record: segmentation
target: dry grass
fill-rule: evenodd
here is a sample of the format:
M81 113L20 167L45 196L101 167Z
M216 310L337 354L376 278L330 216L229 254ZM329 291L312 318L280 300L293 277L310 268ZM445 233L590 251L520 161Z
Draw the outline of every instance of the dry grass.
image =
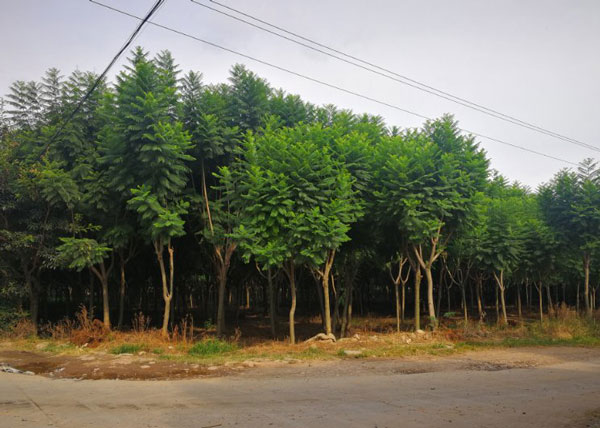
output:
M168 337L163 336L160 330L149 328L150 319L142 314L136 315L132 330L126 332L106 329L98 320L90 321L84 307L78 314L75 321L65 320L44 328L46 339L26 338L27 327L23 324L12 337L11 348L34 349L57 353L76 354L91 352L155 354L158 358L214 364L251 360L322 360L344 358L383 358L419 355L446 355L467 350L494 347L562 345L581 346L600 346L600 321L578 316L567 307L557 308L554 318L546 318L544 322L530 321L511 326L486 325L475 322L442 325L437 331L418 334L409 331L410 326L407 322L404 327L407 331L395 332L395 318L372 317L355 319L351 327L353 336L333 343L327 342L300 343L293 345L283 338L279 340L270 340L263 337L242 337L242 333L238 328L227 340L216 340L213 329L194 326L191 319L183 319ZM314 318L313 323L318 325L320 320Z

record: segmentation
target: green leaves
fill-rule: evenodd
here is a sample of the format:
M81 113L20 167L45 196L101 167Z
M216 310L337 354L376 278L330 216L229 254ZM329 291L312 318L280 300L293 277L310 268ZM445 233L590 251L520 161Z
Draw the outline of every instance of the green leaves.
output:
M332 149L335 145L334 140L338 135L318 125L274 130L268 127L262 136L248 136L245 143L244 158L238 161L232 169L221 169L221 175L229 180L236 196L233 200L240 208L240 224L233 234L239 241L241 250L246 260L253 256L262 267L280 265L285 261L305 262L314 267L323 263L328 250L337 248L348 239L349 226L361 215L361 204L353 187L355 181L341 160L337 159Z
M186 213L190 203L180 200L168 206L161 205L156 194L152 192L151 187L142 185L136 189L132 189L133 198L127 202L129 207L137 212L142 228L151 240L164 242L171 238L185 235L184 227L185 221L180 217Z
M426 123L422 132L410 131L400 136L387 138L378 146L374 161L374 168L376 187L374 195L381 223L394 223L399 233L405 235L410 242L418 244L426 242L441 232L448 235L466 221L474 206L475 195L482 190L487 178L487 159L471 138L460 135L452 118L446 117L439 120Z
M112 252L111 248L93 239L83 238L60 238L62 244L56 248L59 255L58 260L64 265L71 269L74 269L78 271L101 263Z

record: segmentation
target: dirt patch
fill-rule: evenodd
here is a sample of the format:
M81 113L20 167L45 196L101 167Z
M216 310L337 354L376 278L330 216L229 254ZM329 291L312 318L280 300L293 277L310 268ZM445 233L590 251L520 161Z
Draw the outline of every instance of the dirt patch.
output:
M595 410L588 412L581 418L568 425L569 428L600 428L600 408Z
M30 371L38 375L54 378L95 379L154 380L175 379L208 376L223 376L234 370L234 368L210 366L173 361L167 361L130 355L113 355L100 353L86 354L80 356L56 355L23 351L0 351L0 362L23 371Z
M229 362L219 365L210 365L181 361L165 360L149 354L139 355L126 354L114 355L99 351L89 351L79 355L51 354L43 352L0 350L0 362L21 370L52 378L92 379L161 380L201 377L216 377L238 374L244 377L264 378L285 376L290 377L305 377L309 371L313 376L341 376L351 373L355 376L378 374L385 375L412 375L424 373L456 371L496 371L531 368L541 366L555 364L575 359L584 361L598 355L598 349L578 348L520 348L518 349L497 349L468 352L451 356L432 356L428 355L397 358L377 358L314 360L303 361L295 359L276 360L258 359L241 362Z

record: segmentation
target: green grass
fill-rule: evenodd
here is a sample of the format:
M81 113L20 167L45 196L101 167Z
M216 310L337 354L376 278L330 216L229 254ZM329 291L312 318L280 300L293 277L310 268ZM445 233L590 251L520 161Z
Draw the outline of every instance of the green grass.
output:
M70 343L63 343L49 342L42 350L45 352L55 353L59 353L74 349L76 348L76 346Z
M188 350L188 354L195 356L201 356L201 357L218 355L223 354L230 353L238 349L237 345L233 344L217 339L208 339L196 343Z
M145 351L146 350L146 346L141 344L122 344L111 349L109 353L116 354L133 354L141 351Z

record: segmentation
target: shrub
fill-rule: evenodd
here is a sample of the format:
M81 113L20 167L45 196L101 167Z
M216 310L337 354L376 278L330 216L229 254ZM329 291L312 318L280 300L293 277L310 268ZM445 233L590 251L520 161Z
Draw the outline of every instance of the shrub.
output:
M237 346L233 344L217 339L207 339L196 343L189 349L188 354L196 356L208 356L222 354L231 352L237 349Z
M80 310L76 315L77 328L72 330L70 333L70 342L79 346L88 345L91 347L96 346L100 343L106 340L109 330L105 328L102 322L98 319L90 320L88 316L87 308L82 304Z
M29 314L25 311L16 308L12 306L0 305L0 332L13 332L16 326L23 322L27 322L29 318Z
M109 353L116 354L133 354L146 349L147 348L143 345L139 344L122 344L111 349Z

